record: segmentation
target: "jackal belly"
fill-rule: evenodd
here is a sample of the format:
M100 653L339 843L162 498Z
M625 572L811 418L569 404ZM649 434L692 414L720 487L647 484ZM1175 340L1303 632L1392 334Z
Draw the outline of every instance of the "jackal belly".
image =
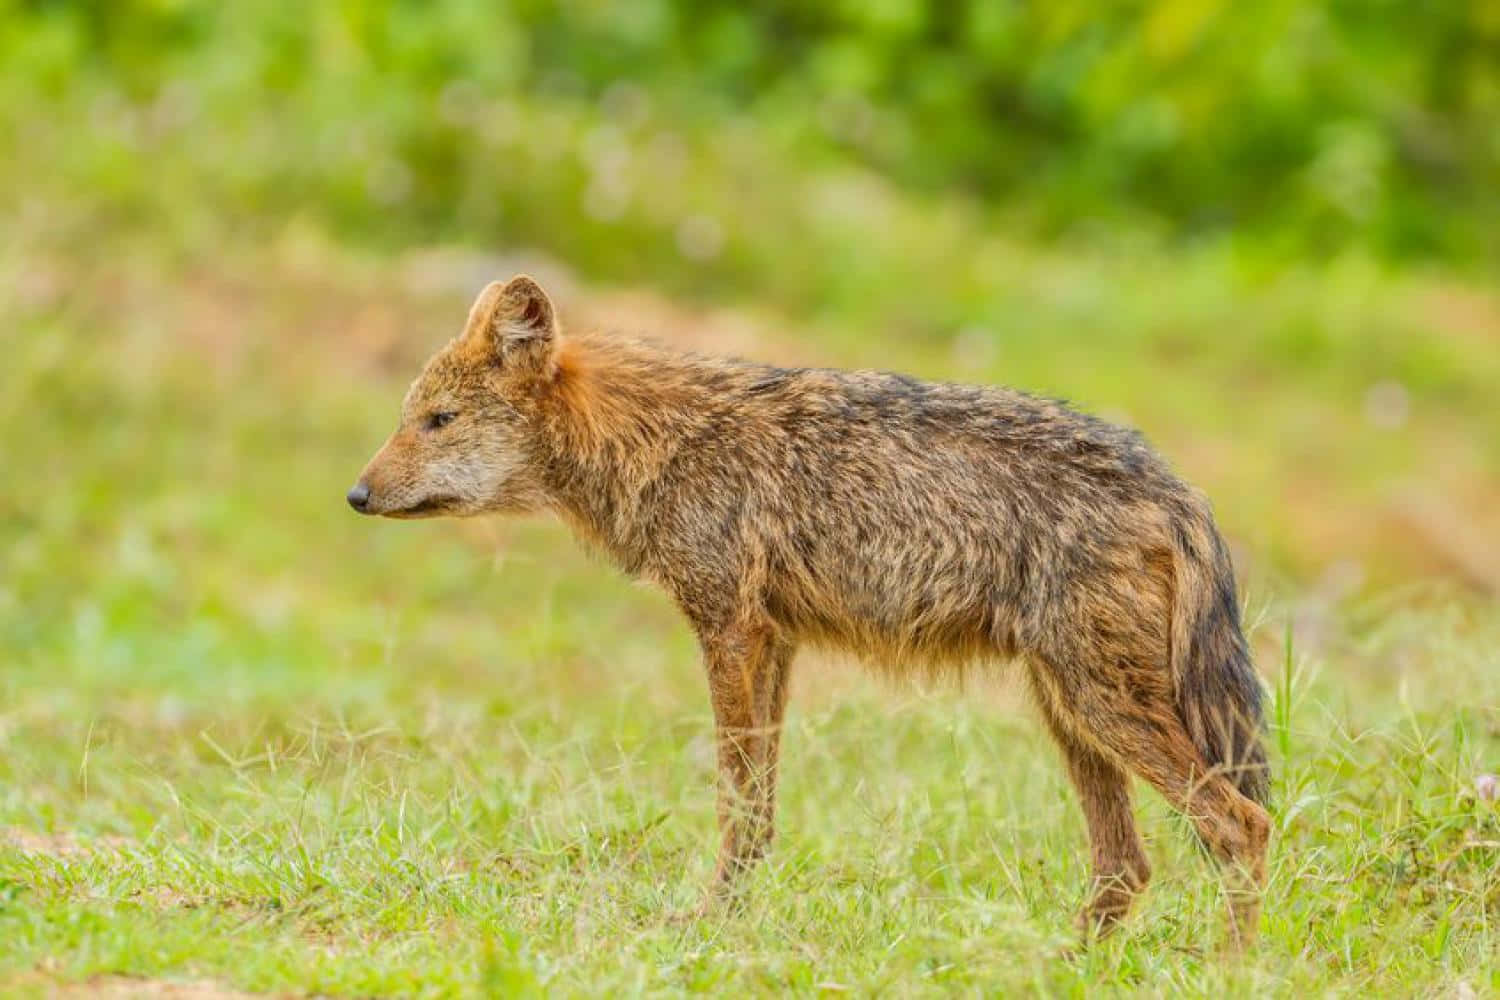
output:
M1002 540L983 531L946 529L932 524L906 531L860 526L842 532L825 525L816 537L799 538L775 563L781 571L771 575L770 612L795 632L815 641L883 660L910 659L943 664L980 658L1000 658L1015 654L1014 570L1008 566Z

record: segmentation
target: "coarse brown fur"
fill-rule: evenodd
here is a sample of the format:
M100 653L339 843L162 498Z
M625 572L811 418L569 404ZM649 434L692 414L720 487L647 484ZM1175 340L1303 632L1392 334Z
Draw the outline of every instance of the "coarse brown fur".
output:
M926 382L897 374L785 368L685 355L629 340L561 335L551 302L531 278L519 277L481 293L464 332L430 361L405 398L400 427L365 470L349 501L366 513L403 517L551 509L628 573L655 580L679 604L701 641L718 734L721 846L715 885L726 896L738 874L766 851L772 835L778 746L791 660L800 644L821 644L852 651L890 670L954 671L1007 658L1019 659L1082 802L1092 848L1093 884L1081 918L1085 931L1108 931L1151 876L1132 814L1129 774L1139 775L1189 817L1203 843L1227 866L1232 941L1247 939L1256 925L1269 830L1259 688L1242 634L1230 559L1203 497L1176 478L1137 434L1017 391Z

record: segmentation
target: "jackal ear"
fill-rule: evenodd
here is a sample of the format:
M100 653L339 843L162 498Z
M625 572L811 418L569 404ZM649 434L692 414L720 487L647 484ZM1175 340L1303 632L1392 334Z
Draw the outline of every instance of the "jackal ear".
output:
M467 331L467 335L482 337L503 367L516 370L531 368L541 370L551 359L558 331L555 309L547 295L535 280L525 275L519 275L504 283L492 282L480 295L471 311Z

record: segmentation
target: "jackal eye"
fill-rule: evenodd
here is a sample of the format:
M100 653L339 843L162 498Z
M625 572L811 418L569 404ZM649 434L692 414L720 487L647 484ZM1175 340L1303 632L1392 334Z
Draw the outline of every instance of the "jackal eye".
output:
M450 423L456 418L457 414L450 411L443 411L430 414L427 418L426 423L426 429L433 430L443 427Z

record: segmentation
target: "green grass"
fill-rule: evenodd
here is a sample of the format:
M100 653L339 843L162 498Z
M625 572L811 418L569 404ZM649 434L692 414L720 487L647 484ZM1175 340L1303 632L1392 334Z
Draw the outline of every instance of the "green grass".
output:
M697 902L714 847L710 715L690 636L664 599L582 556L557 524L512 522L373 524L343 510L342 492L388 426L416 360L463 315L459 292L413 294L383 283L399 263L324 247L309 259L275 248L204 265L156 256L144 243L44 254L17 240L4 259L12 327L0 382L0 657L0 989L33 994L103 975L202 980L248 991L343 994L878 992L1425 995L1500 991L1500 812L1471 794L1475 777L1500 765L1500 615L1493 603L1438 586L1379 589L1343 599L1273 555L1270 492L1236 493L1239 464L1291 474L1274 432L1240 419L1212 389L1238 355L1221 342L1170 360L1137 350L1150 313L1217 316L1227 333L1294 330L1318 277L1295 271L1250 316L1232 314L1233 288L1154 299L1151 262L1122 266L1123 287L1099 293L1139 314L1094 337L1069 300L1015 311L1030 336L977 372L1111 404L1126 392L1225 508L1224 523L1257 568L1249 590L1258 660L1271 691L1276 825L1262 942L1242 963L1216 957L1221 905L1211 869L1155 797L1140 795L1156 882L1125 931L1076 960L1061 958L1087 873L1083 822L1039 724L1001 680L966 692L892 689L839 662L800 662L787 738L779 841L741 913L693 925L671 919ZM1406 449L1380 450L1348 415L1309 420L1299 447L1315 457L1351 447L1375 467L1337 463L1315 470L1349 496L1370 495L1363 477L1419 460L1418 441L1448 441L1468 456L1472 400L1461 393L1436 414L1418 412ZM959 354L829 322L766 342L765 352L977 377ZM1316 365L1305 377L1241 383L1266 424L1283 430L1363 384ZM1031 276L1098 275L1101 263L1018 258ZM1088 345L1130 367L1112 378L1074 365ZM1376 282L1373 300L1336 312L1339 322L1397 300L1403 289ZM38 304L20 296L42 266L62 291ZM1175 435L1180 413L1203 413L1202 430ZM1278 516L1318 518L1316 494ZM1455 363L1438 383L1467 386L1473 372ZM1211 276L1215 264L1186 259L1186 274ZM1334 360L1358 349L1315 338ZM1401 565L1395 543L1370 555Z

